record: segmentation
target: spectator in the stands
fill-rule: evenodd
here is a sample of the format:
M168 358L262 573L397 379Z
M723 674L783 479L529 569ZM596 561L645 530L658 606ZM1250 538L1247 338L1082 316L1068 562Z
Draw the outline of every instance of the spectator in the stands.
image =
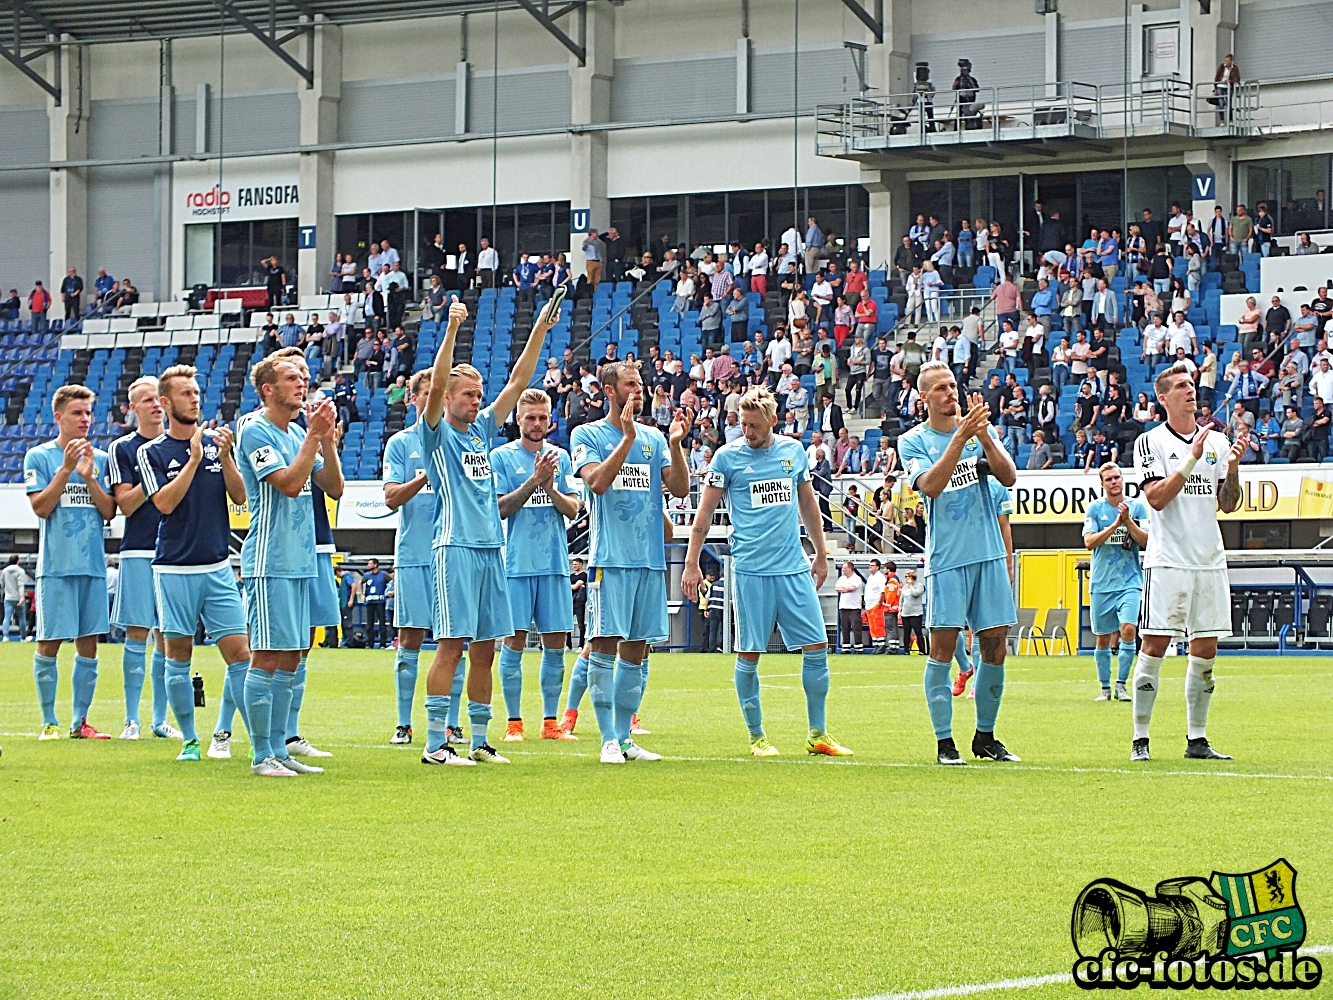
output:
M1261 202L1258 206L1253 226L1254 240L1259 246L1259 251L1263 257L1269 257L1273 237L1275 233L1275 218L1269 214L1266 203Z
M385 370L387 378L393 378L397 376L411 377L415 363L415 349L411 339L405 331L402 325L395 327L393 340L386 358L386 366Z
M104 268L99 268L94 283L95 303L100 306L115 284L114 278L108 274Z
M1039 429L1033 432L1033 446L1026 466L1027 470L1044 470L1054 466L1054 456L1045 439L1045 432Z
M1284 339L1292 332L1293 320L1290 313L1282 303L1279 296L1275 295L1270 300L1271 304L1264 317L1264 327L1266 336L1271 340L1275 338Z
M265 281L268 294L268 308L272 309L283 305L285 301L285 292L287 281L287 276L277 256L273 256L262 262L265 266Z
M750 305L749 300L739 286L734 286L732 290L732 299L727 303L726 314L731 323L731 341L737 340L737 327L743 334L748 328Z
M1320 253L1321 249L1319 245L1311 241L1309 232L1303 232L1298 235L1298 241L1294 251L1295 255L1307 255Z
M385 394L388 405L392 406L398 403L402 403L405 405L407 390L406 377L399 375L386 389Z
M1109 287L1109 280L1104 278L1097 281L1097 290L1093 297L1091 312L1092 324L1095 330L1117 329L1119 316L1119 306L1118 297Z
M47 314L52 304L52 298L50 294L44 287L42 282L39 280L34 282L34 288L29 294L27 303L30 314L30 319L34 332L45 333L48 327Z
M325 330L317 312L311 312L307 326L302 336L301 343L308 369L313 372L322 373L323 346Z
M1302 446L1302 440L1305 430L1305 422L1301 419L1297 410L1294 406L1287 406L1284 411L1285 417L1282 425L1280 455L1289 461L1293 461L1299 456Z
M1264 376L1251 371L1249 362L1242 358L1237 373L1225 395L1225 399L1229 406L1234 397L1244 403L1247 410L1254 414L1258 413L1260 399L1269 382Z
M422 304L422 320L439 323L446 311L446 293L438 274L432 274Z
M1320 325L1318 317L1312 312L1310 304L1303 302L1300 306L1300 315L1292 319L1291 326L1291 333L1295 335L1299 343L1303 349L1313 349L1318 338Z
M1002 420L1005 437L1005 445L1011 456L1016 458L1020 446L1026 443L1031 408L1023 387L1019 385L1014 387L1012 395L1004 407Z
M498 252L492 247L488 238L482 238L480 242L480 249L477 261L477 274L480 286L484 288L497 287L500 264Z
M1238 204L1228 226L1227 235L1227 248L1230 253L1238 255L1247 251L1253 234L1253 219L1248 215L1245 204Z
M755 244L754 252L749 258L746 266L750 277L749 290L764 296L767 292L767 278L769 263L769 257L762 242Z
M9 319L18 319L22 305L17 289L10 289L8 298L0 302L0 318Z
M1330 427L1333 423L1333 410L1330 410L1325 400L1316 396L1307 431L1307 453L1313 461L1322 462L1329 454Z
M345 374L339 373L336 378L333 393L333 402L338 411L340 421L345 432L351 423L360 420L356 405L356 387L347 378Z
M1086 462L1085 471L1090 471L1108 462L1118 462L1118 449L1116 443L1108 439L1105 429L1098 427L1093 431L1093 440L1088 448Z
M377 391L383 383L383 379L387 357L387 346L385 334L381 332L376 334L371 342L370 352L364 367L367 384L372 391Z
M1272 387L1272 395L1275 401L1281 406L1291 405L1296 407L1298 411L1302 409L1305 381L1293 364L1289 363L1283 367L1281 375Z
M84 290L84 283L82 277L78 275L76 268L70 267L67 275L62 281L59 289L64 307L64 318L67 322L78 318L82 315L81 310L81 297Z
M519 262L512 273L512 278L521 298L530 297L537 284L537 277L540 263L540 259L534 255L520 254Z
M283 324L279 326L277 332L280 346L285 348L295 346L299 343L303 335L303 330L295 321L294 313L286 313Z

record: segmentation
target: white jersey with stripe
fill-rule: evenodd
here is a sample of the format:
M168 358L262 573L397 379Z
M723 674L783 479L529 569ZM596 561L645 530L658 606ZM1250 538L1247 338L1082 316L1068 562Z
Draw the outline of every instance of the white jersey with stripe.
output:
M1226 556L1218 521L1217 497L1230 465L1230 442L1221 432L1198 429L1191 436L1181 436L1164 423L1138 436L1134 446L1135 468L1142 472L1142 485L1166 479L1189 459L1195 434L1206 433L1203 455L1197 462L1181 492L1161 510L1154 511L1143 562L1144 568L1167 567L1197 570L1226 569Z

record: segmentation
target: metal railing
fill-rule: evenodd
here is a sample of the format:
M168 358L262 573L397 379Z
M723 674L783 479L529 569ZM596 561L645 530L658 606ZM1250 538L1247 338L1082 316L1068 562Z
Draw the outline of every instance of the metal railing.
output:
M1070 138L1119 138L1126 134L1249 135L1259 132L1261 112L1259 83L1253 81L1234 84L1193 83L1173 76L1144 78L1126 85L1095 85L1073 81L1025 86L981 87L975 91L865 95L840 104L816 107L816 148L819 155L843 155L894 148L941 147Z

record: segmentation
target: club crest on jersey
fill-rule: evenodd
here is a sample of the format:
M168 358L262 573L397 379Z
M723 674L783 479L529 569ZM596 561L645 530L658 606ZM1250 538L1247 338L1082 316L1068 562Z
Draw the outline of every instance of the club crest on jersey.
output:
M793 472L794 466L793 462L788 459L782 459L780 463L783 471L789 474Z
M644 457L649 459L652 457L653 451L651 444L642 444L640 447Z
M483 445L483 440L479 436L473 435L471 439L471 442L474 447L479 447Z
M1207 464L1214 465L1217 463L1218 459L1217 455L1211 451L1206 453L1204 457Z

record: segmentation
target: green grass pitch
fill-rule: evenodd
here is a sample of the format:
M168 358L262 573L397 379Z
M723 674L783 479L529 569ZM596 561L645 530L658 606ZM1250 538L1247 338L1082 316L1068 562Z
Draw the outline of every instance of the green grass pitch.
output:
M249 776L243 738L232 762L174 763L175 743L40 743L29 645L0 645L0 997L302 998L777 998L836 1000L1069 971L1071 902L1088 880L1109 875L1146 890L1167 877L1256 870L1282 855L1295 866L1311 945L1333 944L1333 743L1329 739L1330 658L1221 658L1209 736L1235 762L1184 761L1183 657L1167 660L1155 719L1152 764L1130 768L1130 706L1096 703L1091 660L1012 658L998 733L1024 763L938 768L921 688L921 658L833 657L829 729L857 755L842 761L806 757L798 656L768 656L761 665L766 726L782 757L750 759L726 656L655 655L642 715L653 734L641 742L669 757L660 764L599 765L594 720L586 699L577 744L538 741L537 656L526 659L528 743L505 746L498 684L491 740L514 758L512 767L425 768L419 749L388 746L395 719L391 652L316 651L312 658L302 731L335 754L323 776L268 782ZM122 719L120 647L103 647L93 724L116 734ZM209 691L201 734L215 722L222 666L211 648L196 657ZM965 747L973 729L972 703L955 701L955 733ZM1070 984L991 993L1026 998L1077 995ZM61 654L60 722L68 727L70 647Z

